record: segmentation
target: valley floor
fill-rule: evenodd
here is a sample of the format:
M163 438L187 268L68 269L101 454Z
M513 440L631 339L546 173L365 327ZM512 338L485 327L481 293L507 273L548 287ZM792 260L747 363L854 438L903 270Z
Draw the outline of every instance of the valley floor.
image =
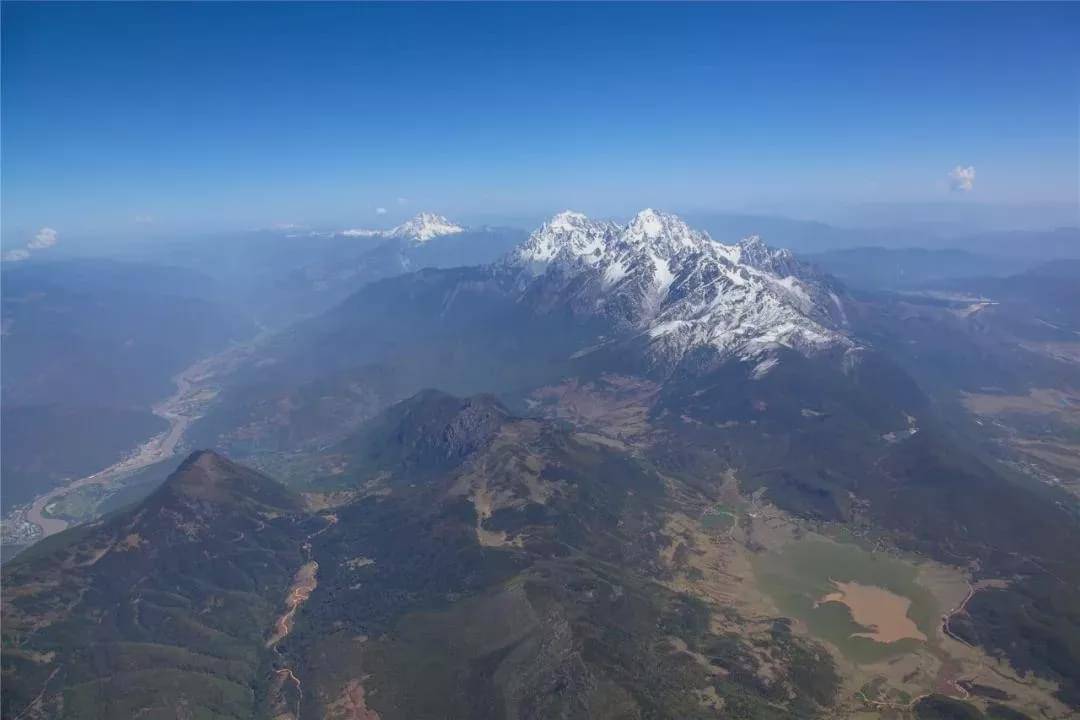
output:
M176 388L173 394L153 406L152 413L169 423L168 429L135 448L119 461L108 467L54 488L36 498L28 505L17 508L3 522L3 546L26 546L62 531L74 523L95 518L94 507L136 473L150 466L176 456L182 448L186 430L203 412L216 395L218 379L245 359L264 336L260 334L247 342L235 344L224 350L195 362L173 378ZM72 516L57 511L57 502L93 488L93 498L84 515Z

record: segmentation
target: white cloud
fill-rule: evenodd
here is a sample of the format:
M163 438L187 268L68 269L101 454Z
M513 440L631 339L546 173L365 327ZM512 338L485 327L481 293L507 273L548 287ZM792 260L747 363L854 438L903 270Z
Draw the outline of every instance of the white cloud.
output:
M967 192L973 189L976 173L975 169L972 165L966 167L958 165L949 173L950 186L952 190L956 191Z
M52 228L44 227L39 230L31 241L27 245L27 249L32 250L44 249L56 245L58 238L58 232Z
M409 200L405 197L397 197L396 200L397 205L402 207L408 204Z
M50 248L57 244L59 237L59 233L54 229L47 227L42 227L24 247L4 252L0 257L4 261L16 262L25 260L30 257L34 251Z
M147 215L134 215L133 222L138 225L152 225L155 221L153 216Z
M378 215L384 215L387 213L387 209L383 207L377 207L374 212Z
M3 261L16 262L26 260L30 255L29 250L20 248L3 253L0 257Z

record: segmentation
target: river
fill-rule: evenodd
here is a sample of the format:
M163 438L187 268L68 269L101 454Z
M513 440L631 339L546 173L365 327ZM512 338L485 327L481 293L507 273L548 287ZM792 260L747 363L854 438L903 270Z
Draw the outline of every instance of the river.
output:
M267 333L263 332L245 343L237 343L222 351L197 361L173 377L176 392L152 406L152 413L168 422L168 428L135 448L119 461L108 467L54 488L37 498L27 507L14 511L8 521L16 526L25 521L37 526L41 531L35 541L63 531L71 524L63 519L47 515L46 510L50 504L72 491L91 485L110 485L148 466L173 456L180 445L188 428L204 411L217 394L217 381L247 357Z

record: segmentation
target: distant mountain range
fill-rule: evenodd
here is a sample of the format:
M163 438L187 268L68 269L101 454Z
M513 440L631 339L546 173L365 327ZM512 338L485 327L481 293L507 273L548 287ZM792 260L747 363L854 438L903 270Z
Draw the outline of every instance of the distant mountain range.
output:
M873 291L917 288L947 280L962 278L999 277L1016 274L1039 263L1033 260L1021 260L952 249L859 247L799 255L802 259L819 267L852 288Z
M298 285L310 287L321 295L321 304L342 298L366 283L418 269L465 266L490 263L514 247L526 236L524 232L495 227L467 228L433 213L421 212L411 219L389 230L350 229L335 234L339 238L364 240L364 244L353 247L339 243L325 250L312 260L304 263L290 274L290 281Z
M355 229L329 231L301 231L294 229L275 229L139 246L130 252L144 262L186 267L209 275L230 291L230 301L257 319L265 327L281 328L303 317L312 316L329 309L366 284L376 280L428 267L458 267L492 262L522 241L528 233L514 228L488 226L469 228L434 214L424 212L389 230Z
M769 239L772 244L790 249L799 254L818 253L864 247L880 247L892 249L961 250L971 253L1034 262L1045 261L1057 258L1080 258L1080 227L1070 226L1042 229L992 230L954 229L947 231L938 226L909 223L837 225L770 215L706 213L691 213L686 217L696 225L706 230L715 238L728 242L743 237L756 234Z
M375 237L398 238L412 241L418 243L424 243L436 237L461 233L465 232L465 228L453 223L443 216L427 212L421 212L409 220L389 230L348 229L339 233L347 237Z
M274 359L244 377L250 382L287 383L345 371L371 363L388 363L401 388L435 385L463 394L506 389L501 384L516 376L526 385L580 366L597 365L656 372L664 376L708 373L733 358L764 374L786 353L839 359L857 347L846 329L844 289L786 251L771 249L755 237L735 245L719 244L674 216L645 209L626 225L593 221L578 213L559 213L497 262L468 268L432 269L369 283L337 307L274 338L264 351ZM420 247L433 247L445 236Z

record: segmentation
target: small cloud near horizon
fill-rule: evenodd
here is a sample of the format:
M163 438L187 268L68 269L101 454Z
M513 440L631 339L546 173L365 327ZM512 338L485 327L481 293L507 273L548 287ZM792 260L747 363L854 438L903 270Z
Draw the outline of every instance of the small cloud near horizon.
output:
M34 237L27 245L27 249L32 250L44 249L56 245L58 238L58 232L54 229L47 227L43 227L36 233Z
M57 244L59 237L59 233L55 229L48 227L42 227L26 245L24 248L19 248L4 252L0 258L4 261L13 262L17 262L25 260L29 258L33 252L50 248Z
M399 197L395 199L398 206L403 207L408 204L409 200L405 197Z
M375 210L375 214L380 216L383 215L387 214L387 209L384 207L377 207Z
M957 165L949 174L950 186L953 191L968 192L973 189L976 173L974 166L963 166Z
M22 261L28 259L30 255L30 251L20 248L3 253L2 258L4 261L15 262Z

